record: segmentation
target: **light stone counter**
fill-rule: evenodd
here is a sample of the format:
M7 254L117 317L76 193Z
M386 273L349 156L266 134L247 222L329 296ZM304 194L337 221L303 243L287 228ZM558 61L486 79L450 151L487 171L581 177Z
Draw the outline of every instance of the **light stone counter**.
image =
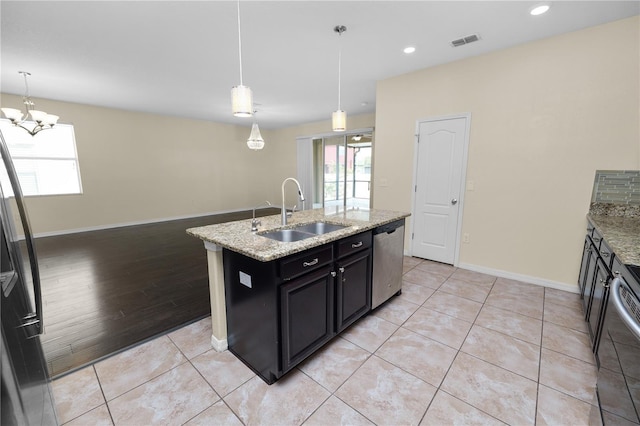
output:
M631 265L640 266L640 217L613 216L589 214L587 217L592 223L618 258L625 264Z
M251 232L251 219L237 221L187 229L188 234L203 240L207 252L213 328L212 345L218 351L227 350L226 317L222 248L226 248L257 260L267 262L350 236L410 216L410 213L384 210L344 208L338 206L325 208L296 212L289 218L286 226L281 226L281 218L280 214L258 218L262 223L257 232ZM263 237L260 233L277 229L290 228L300 225L319 221L347 226L343 229L295 242L282 242Z

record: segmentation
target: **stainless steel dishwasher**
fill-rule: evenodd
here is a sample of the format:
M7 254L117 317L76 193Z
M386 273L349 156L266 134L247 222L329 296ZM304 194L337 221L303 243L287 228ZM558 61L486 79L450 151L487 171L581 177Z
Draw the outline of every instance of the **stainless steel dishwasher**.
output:
M405 219L401 219L378 227L373 230L373 260L372 283L372 300L371 309L375 308L387 300L395 294L401 292L403 263Z

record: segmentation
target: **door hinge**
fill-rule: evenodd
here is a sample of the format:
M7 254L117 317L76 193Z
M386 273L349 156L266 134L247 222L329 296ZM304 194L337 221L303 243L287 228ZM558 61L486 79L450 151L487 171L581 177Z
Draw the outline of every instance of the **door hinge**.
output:
M420 136L418 133L416 136L415 134L416 140L416 142L419 143L420 141Z
M417 192L417 185L415 185L414 188L414 192Z
M413 241L414 237L414 233L412 233L411 238Z

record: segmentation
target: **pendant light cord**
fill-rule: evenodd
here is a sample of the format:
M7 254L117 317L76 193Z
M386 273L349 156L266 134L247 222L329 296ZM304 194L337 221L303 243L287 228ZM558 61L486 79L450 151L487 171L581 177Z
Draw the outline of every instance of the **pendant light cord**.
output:
M339 40L339 45L338 66L338 110L341 110L341 43ZM341 33L339 33L340 38L341 37Z
M338 110L341 110L341 59L342 47L341 36L344 31L346 31L346 27L343 25L338 25L334 27L334 32L338 33L339 38L338 47Z
M240 0L238 0L237 3L237 14L238 30L239 58L240 81L240 84L242 87L243 83L242 58L241 32L240 15Z

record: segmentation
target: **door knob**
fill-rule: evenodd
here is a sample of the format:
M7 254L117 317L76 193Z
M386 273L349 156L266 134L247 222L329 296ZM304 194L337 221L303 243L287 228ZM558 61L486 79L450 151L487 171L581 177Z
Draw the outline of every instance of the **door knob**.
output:
M454 198L454 199L451 200L451 204L453 205L457 204L458 200Z

